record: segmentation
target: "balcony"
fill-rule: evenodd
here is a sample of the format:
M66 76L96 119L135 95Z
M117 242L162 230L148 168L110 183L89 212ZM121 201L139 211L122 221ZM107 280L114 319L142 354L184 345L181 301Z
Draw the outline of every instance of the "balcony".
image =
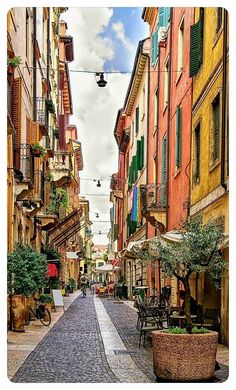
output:
M27 144L22 144L18 145L13 145L13 160L14 174L16 186L15 190L16 196L16 200L21 200L25 198L30 192L33 188L34 184L34 159L31 146Z
M31 217L35 215L41 210L44 205L44 175L42 171L40 170L35 170L34 173L34 187L30 192L27 197L27 201L23 202L23 206L26 207L26 211L29 216Z
M56 185L58 186L62 186L66 184L70 184L71 180L72 164L71 157L71 153L67 151L56 151L55 150L53 159L50 160L50 171L53 176L53 180Z
M153 226L158 226L160 229L162 225L166 226L166 184L157 183L159 184L156 184L141 185L140 188L141 205L142 213L143 217L147 219Z
M47 115L48 117L48 112L53 113L55 113L55 107L52 100L48 99L47 99L44 97L36 97L36 121L39 123L41 131L43 135L47 135L48 131L48 120Z

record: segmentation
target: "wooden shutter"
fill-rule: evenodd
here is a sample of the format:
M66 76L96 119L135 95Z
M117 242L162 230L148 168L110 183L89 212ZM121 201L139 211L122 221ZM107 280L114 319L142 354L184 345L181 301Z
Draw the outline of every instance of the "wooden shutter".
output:
M28 117L26 117L26 143L28 148L31 143L31 119Z
M182 131L182 108L179 106L177 106L176 113L176 166L179 168L181 165L181 157Z
M14 80L13 87L13 97L12 116L12 120L14 127L15 133L13 137L13 148L14 146L13 162L14 168L19 169L20 169L21 151L20 147L21 145L21 129L22 107L22 82L21 78L17 78Z
M137 158L136 154L133 158L134 160L134 164L133 162L134 166L134 181L136 181L138 177L138 169L137 162Z
M31 124L31 138L30 143L33 144L38 144L39 142L40 137L39 132L39 123L37 122L32 121Z
M144 136L141 136L141 166L143 169L144 163Z
M163 20L165 28L167 26L170 18L170 7L163 7L164 9L164 15L163 19L165 20Z
M159 23L158 21L159 27L161 27L165 26L165 7L159 7Z
M213 112L214 131L214 160L217 160L219 157L219 150L220 132L220 108L219 93L212 104Z
M200 67L202 60L201 49L202 45L201 44L201 23L199 20L198 22L191 26L190 27L190 77L194 76L198 71Z
M152 66L154 66L156 62L156 60L158 53L158 29L153 33L152 38Z
M196 173L195 178L196 180L200 178L200 125L199 123L195 130L195 147L196 165Z
M137 159L137 169L140 170L142 169L141 160L141 140L137 140L137 149L136 153Z
M162 141L162 172L161 179L162 177L161 184L162 182L161 195L161 202L163 206L166 204L166 190L165 192L167 177L167 140L165 136Z

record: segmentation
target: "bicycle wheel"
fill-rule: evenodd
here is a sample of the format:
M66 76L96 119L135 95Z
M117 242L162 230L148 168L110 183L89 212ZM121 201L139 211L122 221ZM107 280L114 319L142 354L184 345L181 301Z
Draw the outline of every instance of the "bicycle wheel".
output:
M46 326L49 326L51 322L51 316L49 311L46 307L44 311L42 314L43 315L39 317L41 318L39 318L42 324Z
M25 325L28 325L30 322L31 321L34 319L35 319L35 314L33 310L31 309L33 308L30 308L28 314L28 316L25 320Z

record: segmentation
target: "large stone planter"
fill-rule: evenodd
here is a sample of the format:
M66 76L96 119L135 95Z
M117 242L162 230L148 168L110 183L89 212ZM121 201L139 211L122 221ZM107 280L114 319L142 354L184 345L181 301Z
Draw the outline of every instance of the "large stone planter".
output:
M13 295L12 298L12 313L13 327L13 331L19 332L23 332L25 331L24 327L25 321L25 297L22 295Z
M161 331L154 331L152 336L153 340L153 354L154 372L157 378L159 378L176 381L197 381L211 379L215 373L215 366L218 338L218 332L211 332L204 334L175 334L165 333Z

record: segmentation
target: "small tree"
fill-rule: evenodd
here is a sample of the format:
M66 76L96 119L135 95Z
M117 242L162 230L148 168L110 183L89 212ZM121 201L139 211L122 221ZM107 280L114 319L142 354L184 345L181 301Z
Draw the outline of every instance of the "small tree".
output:
M39 253L29 246L18 244L15 249L12 253L8 255L8 293L21 294L25 296L29 296L40 288L45 286L46 278L45 280L47 268L46 256Z
M226 265L219 250L224 239L223 229L223 225L217 226L212 220L203 225L202 215L196 217L189 222L185 223L179 231L181 238L179 242L170 243L166 242L159 236L155 238L148 244L146 248L140 249L134 246L134 252L141 261L154 261L159 260L161 268L166 276L172 277L173 276L183 283L185 294L186 329L189 334L192 330L192 323L190 309L190 285L189 281L191 273L196 272L202 273L206 272L212 277L215 282L220 279L222 272Z

